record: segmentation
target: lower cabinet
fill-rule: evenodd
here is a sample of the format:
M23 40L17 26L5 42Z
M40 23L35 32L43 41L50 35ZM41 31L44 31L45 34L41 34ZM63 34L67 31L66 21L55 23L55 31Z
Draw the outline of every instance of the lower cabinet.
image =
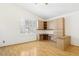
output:
M57 48L62 49L60 50L65 50L69 45L70 47L70 36L62 36L64 37L59 37L57 40Z

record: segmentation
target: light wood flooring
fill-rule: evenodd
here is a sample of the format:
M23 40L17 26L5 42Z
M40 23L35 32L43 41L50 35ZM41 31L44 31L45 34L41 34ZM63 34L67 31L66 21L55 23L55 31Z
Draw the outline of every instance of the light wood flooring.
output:
M0 56L79 56L79 47L74 46L70 46L70 47L66 49L66 51L61 50L57 48L56 49L56 44L54 42L50 41L36 41L32 42L26 43L14 45L3 47L0 48Z

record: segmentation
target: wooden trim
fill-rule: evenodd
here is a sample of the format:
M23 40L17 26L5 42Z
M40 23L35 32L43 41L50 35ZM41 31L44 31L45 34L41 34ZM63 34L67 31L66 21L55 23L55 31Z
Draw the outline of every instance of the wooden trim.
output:
M63 16L63 36L65 36L65 18Z
M12 46L19 45L27 43L35 42L39 40L34 40L32 41L22 42L11 44L10 44L3 46L0 47L1 48Z

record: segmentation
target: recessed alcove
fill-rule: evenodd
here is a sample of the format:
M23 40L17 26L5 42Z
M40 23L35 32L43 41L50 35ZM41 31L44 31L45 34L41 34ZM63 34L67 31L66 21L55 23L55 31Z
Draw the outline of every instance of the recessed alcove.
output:
M56 36L64 36L65 35L65 31L64 28L66 27L64 26L64 18L55 19L55 20L49 20L50 21L38 20L38 28L37 30L39 35L41 34L46 34L49 37L50 35L51 39L50 40L54 40L54 38L52 39L52 35L53 37L56 37ZM40 39L39 39L40 40ZM49 39L48 40L49 40Z

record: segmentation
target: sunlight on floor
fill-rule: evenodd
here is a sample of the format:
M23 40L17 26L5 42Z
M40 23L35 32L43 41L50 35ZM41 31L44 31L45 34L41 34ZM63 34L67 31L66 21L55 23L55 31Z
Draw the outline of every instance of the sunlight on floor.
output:
M71 46L69 48L68 47L66 51L61 50L57 48L56 49L56 45L55 42L49 41L36 41L32 42L26 43L14 45L3 47L0 48L0 55L3 56L79 56L79 47Z

